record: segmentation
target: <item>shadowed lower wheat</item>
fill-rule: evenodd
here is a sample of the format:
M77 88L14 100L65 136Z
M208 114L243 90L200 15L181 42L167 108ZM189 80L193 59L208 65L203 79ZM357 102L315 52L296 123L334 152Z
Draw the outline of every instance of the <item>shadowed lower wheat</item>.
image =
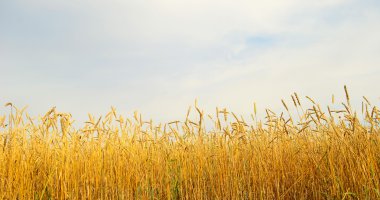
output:
M267 108L264 122L256 120L256 103L254 107L253 121L249 122L226 109L217 109L215 115L206 117L214 126L206 129L205 115L196 105L195 110L199 116L195 119L190 119L189 112L185 121L176 121L162 125L156 125L151 121L144 121L138 113L128 120L117 114L114 108L103 118L96 118L90 115L88 120L82 128L73 128L70 114L57 112L55 108L39 119L33 119L10 103L6 104L10 109L9 115L0 117L0 199L7 199L373 199L380 198L380 136L379 128L380 112L365 97L362 106L362 114L359 120L357 113L352 110L346 88L347 100L342 106L343 110L333 110L328 106L326 113L310 98L311 105L309 109L303 108L297 94L292 95L293 108L282 101L286 109L286 114L277 115ZM291 118L289 109L298 114L296 119Z

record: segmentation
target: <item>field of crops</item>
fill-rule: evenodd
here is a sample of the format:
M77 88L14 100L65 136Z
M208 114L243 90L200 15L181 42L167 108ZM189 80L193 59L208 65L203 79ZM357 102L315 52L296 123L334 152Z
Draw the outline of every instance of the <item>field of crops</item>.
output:
M250 119L246 119L226 109L217 108L214 114L209 115L196 105L191 108L185 120L161 124L145 120L137 113L129 119L122 116L113 109L106 115L100 118L89 115L88 121L80 128L72 125L71 115L53 108L42 117L34 119L11 103L6 104L10 112L0 115L0 199L7 199L380 199L380 111L363 96L362 110L355 112L351 106L349 96L346 89L346 98L338 110L318 105L313 99L293 94L291 103L283 101L285 112L276 114L267 108L264 119L257 119L255 105ZM189 117L195 113L197 117Z

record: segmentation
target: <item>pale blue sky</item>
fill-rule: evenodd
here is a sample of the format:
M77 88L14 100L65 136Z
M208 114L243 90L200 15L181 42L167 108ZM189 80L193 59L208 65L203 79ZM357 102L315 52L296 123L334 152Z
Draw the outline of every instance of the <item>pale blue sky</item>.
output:
M378 104L380 100L380 85L378 80L380 76L380 3L376 0L323 0L319 1L287 0L260 1L256 0L194 0L190 1L166 0L111 0L107 1L93 0L37 0L33 1L13 0L0 2L0 103L12 102L20 107L28 104L31 114L41 114L54 105L61 111L71 112L78 120L84 120L88 112L99 115L105 113L112 104L123 114L132 114L135 109L141 111L144 116L162 121L177 119L184 116L189 105L197 98L204 109L213 112L216 106L230 108L239 113L249 113L252 109L252 102L256 101L261 108L268 107L280 109L282 97L289 100L289 95L295 91L303 95L313 96L322 103L328 102L333 92L340 98L343 94L343 85L347 84L357 102L364 94ZM6 110L1 106L0 110L3 114Z

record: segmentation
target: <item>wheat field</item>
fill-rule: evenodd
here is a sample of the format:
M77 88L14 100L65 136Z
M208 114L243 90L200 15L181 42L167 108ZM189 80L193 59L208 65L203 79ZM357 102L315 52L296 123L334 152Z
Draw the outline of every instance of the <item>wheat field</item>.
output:
M246 119L226 109L216 108L215 113L210 115L205 113L196 105L191 107L185 119L163 124L157 124L135 112L133 117L127 118L117 113L114 108L104 117L95 117L90 115L82 127L72 126L73 120L69 113L63 113L54 108L41 117L34 118L29 116L24 109L19 109L11 103L6 104L8 112L0 115L0 199L7 199L380 199L380 111L364 96L361 111L354 111L350 102L350 97L345 87L346 99L341 103L337 103L341 109L333 109L327 106L322 107L309 97L301 97L294 93L290 102L282 101L285 112L275 113L268 108L262 120L257 117L256 105L253 106L251 119ZM190 113L195 113L197 117L191 117Z

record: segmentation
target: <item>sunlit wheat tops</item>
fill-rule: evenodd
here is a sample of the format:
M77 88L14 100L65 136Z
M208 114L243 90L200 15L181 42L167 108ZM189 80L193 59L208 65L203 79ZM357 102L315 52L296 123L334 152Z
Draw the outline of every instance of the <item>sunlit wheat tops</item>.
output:
M194 107L189 108L184 121L174 120L166 124L156 124L136 112L129 117L119 114L113 106L110 112L104 115L88 115L88 120L80 127L74 126L72 116L68 113L59 112L59 108L54 107L41 117L33 118L11 103L6 103L8 113L0 113L0 199L380 199L380 110L364 96L361 115L356 114L351 105L346 85L344 89L346 99L344 103L338 105L326 105L327 111L310 97L305 96L311 107L303 107L300 96L296 93L292 94L290 105L283 98L281 102L286 111L278 114L269 109L265 109L265 118L258 120L256 103L253 103L253 112L251 121L226 108L216 108L215 115L205 113L196 101ZM332 104L336 101L332 95ZM291 116L297 113L297 119Z

